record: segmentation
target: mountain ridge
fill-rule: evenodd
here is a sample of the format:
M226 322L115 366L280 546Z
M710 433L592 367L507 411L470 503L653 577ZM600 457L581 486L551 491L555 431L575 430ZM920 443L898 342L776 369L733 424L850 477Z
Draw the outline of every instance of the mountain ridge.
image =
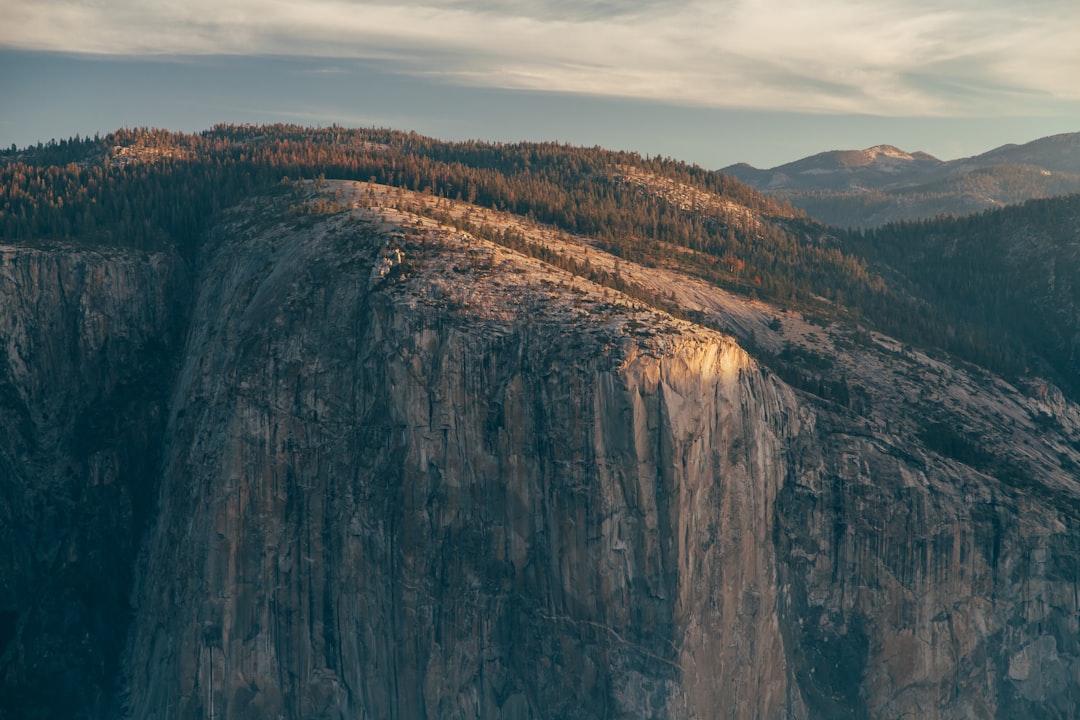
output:
M917 220L944 214L963 215L1034 198L1080 192L1080 133L1066 133L1039 139L1020 145L1008 144L974 156L944 162L922 152L909 153L885 144L862 150L824 152L764 170L741 163L719 170L780 199L791 203L824 222L840 226L873 227L899 220Z

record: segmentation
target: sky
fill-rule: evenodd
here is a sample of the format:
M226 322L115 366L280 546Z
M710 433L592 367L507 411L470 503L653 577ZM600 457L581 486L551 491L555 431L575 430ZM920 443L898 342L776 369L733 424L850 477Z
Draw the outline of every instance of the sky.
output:
M0 146L10 146L143 125L195 132L218 122L294 122L303 124L394 127L447 139L552 140L665 155L716 168L741 161L766 168L825 150L858 148L885 143L950 159L1080 128L1080 3L1075 0L859 0L503 0L400 0L395 3L335 0L0 0Z

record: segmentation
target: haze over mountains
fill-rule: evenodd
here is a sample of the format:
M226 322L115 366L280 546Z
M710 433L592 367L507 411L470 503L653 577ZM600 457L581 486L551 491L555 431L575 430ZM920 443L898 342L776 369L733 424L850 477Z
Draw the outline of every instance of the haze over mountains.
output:
M923 152L908 152L885 144L861 150L828 151L763 171L745 164L733 165L720 170L778 199L787 201L823 222L842 227L872 227L899 220L916 220L944 214L959 216L1040 197L1048 197L1080 191L1080 132L1039 139L1022 145L1006 145L972 157L945 162Z
M221 125L196 135L142 129L0 152L0 549L0 715L22 718L377 720L388 718L606 719L1073 718L1080 703L1080 195L1045 199L969 217L851 232L824 226L727 176L669 160L551 143L450 143L392 130ZM933 161L884 149L862 155L880 167Z

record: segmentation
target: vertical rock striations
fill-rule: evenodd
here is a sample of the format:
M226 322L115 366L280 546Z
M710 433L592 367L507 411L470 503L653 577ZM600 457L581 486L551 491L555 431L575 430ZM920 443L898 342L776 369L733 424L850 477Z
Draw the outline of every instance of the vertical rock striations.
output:
M3 717L104 717L118 712L111 703L130 612L128 597L140 531L156 492L160 448L174 358L183 327L184 274L177 259L162 255L0 247L0 454L0 703Z
M811 717L1073 718L1080 703L1080 527L1075 497L1047 497L1031 474L1012 478L1012 485L934 456L919 455L904 439L853 432L853 426L820 409L817 442L797 449L794 473L777 498L777 543L784 593L780 609L789 656Z
M616 303L601 313L598 289L544 292L536 288L567 280L551 269L491 247L463 244L433 230L407 241L403 262L415 275L375 272L386 259L385 237L364 224L329 223L305 234L288 234L222 247L204 276L172 416L160 512L141 576L137 627L130 655L132 717L442 718L447 717L714 717L718 713L784 717L787 673L776 613L776 563L770 547L772 502L784 473L781 440L797 422L792 395L760 372L729 339Z

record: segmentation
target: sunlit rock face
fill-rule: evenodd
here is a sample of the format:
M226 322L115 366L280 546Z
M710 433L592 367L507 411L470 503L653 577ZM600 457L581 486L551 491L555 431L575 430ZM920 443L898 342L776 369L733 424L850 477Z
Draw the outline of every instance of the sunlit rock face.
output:
M139 580L138 622L130 657L133 716L267 717L667 717L749 713L781 718L788 711L787 668L777 613L776 564L771 545L773 499L786 472L782 441L799 422L793 396L728 339L603 297L598 288L537 290L565 279L550 269L480 244L480 267L493 264L498 272L431 273L468 260L464 246L433 234L411 240L404 254L413 277L373 274L386 240L366 227L346 225L225 246L209 265L177 390L157 524ZM468 300L490 293L499 301L470 308Z
M900 428L904 407L874 407L872 420L790 388L726 336L667 316L545 264L404 213L353 212L249 230L223 225L209 238L189 295L180 263L163 257L32 251L37 271L5 281L5 389L3 409L4 562L4 686L22 693L16 717L31 717L29 689L49 678L93 718L600 718L1073 717L1080 702L1080 513L1066 477L1052 494L1035 475L996 479L929 452ZM93 657L112 660L78 677L40 670L53 647L91 668ZM93 603L72 596L74 568L94 581ZM89 446L77 418L92 406L100 429ZM48 718L67 715L43 693L38 705ZM1061 399L1060 418L1077 409Z

